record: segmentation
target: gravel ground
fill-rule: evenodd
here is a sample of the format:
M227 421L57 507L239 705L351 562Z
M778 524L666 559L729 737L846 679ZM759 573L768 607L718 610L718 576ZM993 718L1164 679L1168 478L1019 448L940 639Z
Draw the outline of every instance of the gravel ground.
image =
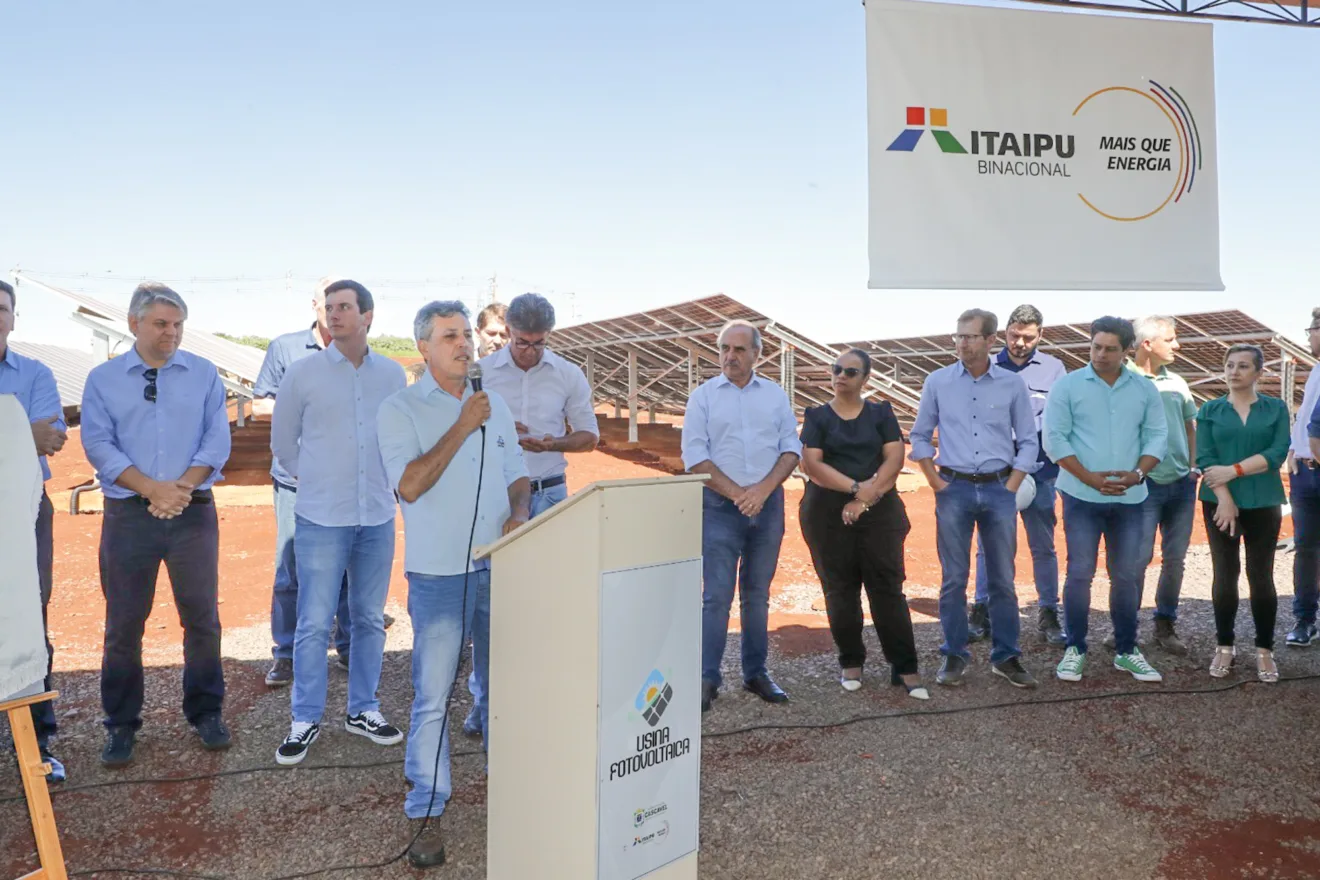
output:
M1092 614L1095 641L1085 682L1069 686L1051 677L1060 652L1024 638L1024 662L1042 682L1038 691L1018 691L988 674L986 644L976 645L968 683L956 691L932 687L932 701L921 703L892 688L873 633L866 635L873 657L863 690L848 695L837 686L833 652L815 584L787 589L780 609L816 615L814 626L787 626L774 637L772 672L793 698L786 706L769 706L727 687L704 722L701 877L706 878L1134 878L1299 878L1320 876L1320 812L1314 763L1296 754L1313 741L1320 681L1257 685L1250 656L1225 683L1205 673L1214 646L1208 553L1202 545L1189 553L1179 629L1192 651L1186 659L1149 653L1166 680L1142 685L1112 669L1098 641L1110 627L1103 610ZM339 865L382 861L400 853L408 838L402 815L402 746L381 748L332 728L314 747L306 767L276 768L272 755L287 727L288 693L264 688L268 633L256 627L226 631L227 712L237 742L224 756L203 753L178 715L178 667L150 669L146 720L135 766L115 774L100 768L96 672L60 674L62 735L58 749L74 778L54 800L70 871L99 867L155 867L249 880ZM485 791L479 758L455 758L455 797L444 819L451 862L434 876L484 878ZM0 760L0 877L16 876L37 867L13 766ZM406 722L410 633L403 608L389 608L400 621L390 630L380 698L388 718ZM939 639L932 584L909 586L924 674L933 681ZM1320 652L1279 649L1284 677L1320 674ZM81 788L118 780L245 770L259 771L188 782ZM404 864L325 876L387 878L416 876ZM342 711L347 677L332 668L329 707ZM1280 554L1276 577L1281 589L1291 584L1291 555ZM765 724L835 725L816 729L736 731ZM1252 633L1245 600L1239 618L1239 642L1249 647ZM736 636L726 656L726 681L738 681ZM1284 595L1277 633L1280 642L1292 618ZM1094 606L1104 608L1107 589L1098 578ZM315 770L329 764L380 764L384 766ZM1023 608L1023 632L1031 630L1035 611ZM1225 692L1185 695L1177 691L1218 687ZM460 690L453 725L468 708ZM1147 600L1152 600L1157 567L1148 576ZM177 665L177 656L148 659Z

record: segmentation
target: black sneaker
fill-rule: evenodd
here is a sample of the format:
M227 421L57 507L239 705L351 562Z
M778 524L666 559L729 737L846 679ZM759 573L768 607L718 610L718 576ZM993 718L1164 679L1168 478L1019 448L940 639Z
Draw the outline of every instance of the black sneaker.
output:
M1013 657L1000 663L992 664L993 673L1008 680L1014 687L1023 688L1037 688L1037 681L1022 665L1018 657Z
M1292 631L1288 633L1286 640L1286 644L1291 647L1309 647L1316 636L1317 632L1316 626L1312 624L1298 623Z
M418 869L441 866L446 858L443 839L437 816L427 820L411 820L409 824L413 839L408 851L408 860L413 867Z
M968 614L968 642L976 642L989 638L990 634L988 607L986 603L973 603L970 607Z
M1046 607L1039 607L1038 612L1037 630L1041 639L1051 645L1062 646L1067 642L1059 621L1057 609Z
M135 743L135 732L131 726L116 726L108 729L106 742L101 758L103 766L110 767L122 767L132 763Z
M293 663L291 658L276 658L265 677L265 684L269 687L280 687L289 685L293 679Z
M386 631L391 628L395 621L394 617L387 613L383 613L383 627Z
M277 751L276 760L279 765L289 766L297 764L304 759L309 748L319 737L319 724L311 723L294 722L289 733Z
M200 717L193 728L201 738L205 749L213 751L227 750L231 744L231 734L220 715L217 713Z
M346 672L349 670L349 656L345 653L339 653L336 658L336 665L341 669Z
M65 782L67 777L64 765L52 754L46 746L40 746L40 754L43 762L50 766L50 771L45 778L49 784L56 784Z
M949 686L957 686L962 684L967 662L961 656L949 655L944 658L936 677L937 684Z
M465 718L462 728L462 733L465 737L474 738L480 738L482 735L482 728L479 710L475 705Z
M391 745L396 744L402 740L404 736L403 732L387 722L381 713L377 711L368 711L356 715L348 716L345 722L345 728L348 732L366 737L378 745Z
M1188 653L1188 649L1176 633L1173 621L1166 618L1154 618L1153 640L1156 646L1173 655L1183 656Z

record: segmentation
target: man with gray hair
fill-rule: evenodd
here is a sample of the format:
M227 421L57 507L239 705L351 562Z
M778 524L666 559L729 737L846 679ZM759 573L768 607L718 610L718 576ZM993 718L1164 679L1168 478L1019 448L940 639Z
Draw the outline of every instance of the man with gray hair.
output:
M1153 642L1174 656L1187 654L1187 648L1174 631L1187 554L1195 517L1199 470L1195 468L1197 407L1187 382L1168 369L1180 348L1173 316L1147 316L1134 322L1134 356L1125 363L1128 370L1151 381L1159 393L1168 427L1167 453L1145 479L1148 494L1142 504L1142 530L1137 565L1139 600L1144 594L1145 574L1153 558L1157 530L1161 538L1161 569L1155 599ZM1108 648L1115 649L1113 635L1102 643Z
M377 437L377 411L386 398L407 385L401 365L371 350L366 337L375 313L372 294L357 281L339 280L326 287L327 324L333 342L323 350L290 365L277 398L272 423L272 449L282 468L299 482L294 511L296 523L294 539L299 594L294 642L290 732L276 752L277 764L297 765L318 737L327 699L326 654L342 581L347 573L352 623L345 730L383 746L399 743L404 735L383 717L377 695L385 642L383 612L389 585L395 546L395 497L384 472Z
M555 307L543 296L530 292L513 298L504 314L509 336L508 344L481 358L484 387L499 394L514 414L519 444L523 450L531 483L531 516L537 516L568 497L566 453L587 453L597 448L599 429L588 382L581 368L550 350L547 343L555 325ZM477 704L480 700L479 685L474 673L468 680L475 703L464 724L465 735L478 735Z
M460 302L433 302L419 310L413 332L428 369L417 382L385 400L378 412L380 450L389 483L400 499L406 534L405 570L409 585L408 606L414 633L412 657L414 697L404 772L412 787L405 800L405 814L413 824L413 841L408 852L409 862L418 869L442 864L446 855L437 822L452 793L449 757L448 712L460 655L470 637L474 645L478 734L487 734L490 603L489 560L471 561L472 546L491 543L528 520L531 513L530 485L513 415L498 391L475 391L468 377L474 346L467 310Z
M81 407L81 442L103 491L105 511L100 539L100 578L106 602L105 641L101 679L101 697L108 734L101 762L113 768L131 763L144 699L142 644L144 626L152 608L160 565L166 565L184 635L183 712L208 750L228 748L231 736L221 717L224 689L220 650L221 628L218 610L218 522L211 489L229 457L231 446L225 391L212 362L180 349L188 308L179 294L162 284L146 283L134 290L127 323L136 340L131 350L95 367L86 379Z
M735 588L740 592L741 665L744 689L771 703L786 702L789 696L775 683L767 671L769 590L776 570L784 531L784 492L782 486L800 460L802 449L792 404L782 387L754 372L763 347L759 329L746 321L728 323L717 337L722 373L697 387L689 397L682 428L682 457L687 471L711 476L703 491L702 711L709 711L722 683L721 668L726 646L728 621Z
M265 682L268 687L286 686L293 680L293 653L297 614L298 581L294 539L297 481L272 456L273 505L276 521L275 568L271 610L271 624L273 663L266 675ZM332 342L326 319L325 288L340 278L332 275L318 280L312 299L314 323L309 327L279 336L270 342L253 390L253 414L269 417L273 414L276 396L285 373L294 362L322 351ZM341 585L336 615L334 639L340 667L347 669L351 640L351 613L349 609L347 575Z

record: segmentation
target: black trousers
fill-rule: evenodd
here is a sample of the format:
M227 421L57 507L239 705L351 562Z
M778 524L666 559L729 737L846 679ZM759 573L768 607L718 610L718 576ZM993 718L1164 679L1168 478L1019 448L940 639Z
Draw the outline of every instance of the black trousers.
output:
M862 668L866 655L862 637L864 621L860 595L864 586L869 602L873 621L885 657L897 675L916 674L918 664L911 618L903 588L905 576L904 545L910 524L896 489L882 498L853 525L845 525L840 515L850 496L808 483L800 506L799 521L822 587L831 631L838 651L841 668Z
M165 521L154 517L140 498L106 500L100 547L100 575L106 603L106 626L101 685L105 725L140 728L144 693L142 646L145 623L151 612L161 562L166 566L184 634L183 712L190 723L220 711L225 693L220 651L221 631L218 610L218 522L214 503L192 502L179 517Z
M52 674L54 650L49 638L48 625L48 607L53 587L53 505L43 489L37 520L35 524L39 580L44 634L48 658L47 670L44 682L44 689L50 692L53 688ZM30 706L37 739L40 746L45 747L58 730L52 701L45 701Z
M1238 582L1240 573L1239 540L1245 544L1246 571L1250 594L1250 605L1256 632L1255 647L1273 650L1278 601L1273 575L1276 548L1281 524L1281 506L1239 510L1237 535L1229 536L1218 528L1213 520L1218 504L1202 502L1213 567L1212 600L1219 646L1234 645L1235 623L1239 602Z

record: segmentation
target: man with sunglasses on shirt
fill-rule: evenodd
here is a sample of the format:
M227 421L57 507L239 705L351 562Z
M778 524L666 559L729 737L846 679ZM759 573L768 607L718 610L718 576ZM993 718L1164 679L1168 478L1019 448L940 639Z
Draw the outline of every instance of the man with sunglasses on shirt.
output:
M480 359L485 390L497 392L511 409L530 478L531 495L530 514L534 518L568 497L566 453L586 453L595 449L600 435L588 381L580 368L546 347L556 322L554 306L542 295L527 292L513 299L503 314L509 342ZM469 677L469 688L475 702L464 724L464 735L479 736L481 731L477 710L479 687L474 670Z
M127 323L136 340L131 350L95 367L87 376L81 407L81 439L88 461L93 465L105 499L100 545L100 580L107 607L100 694L108 733L101 761L111 768L131 763L144 700L142 632L152 609L161 562L165 563L183 631L183 712L208 750L228 749L231 736L221 717L224 683L220 654L221 628L218 611L218 521L211 491L230 455L231 443L224 388L212 362L180 349L188 311L180 295L161 283L143 283L133 292Z

